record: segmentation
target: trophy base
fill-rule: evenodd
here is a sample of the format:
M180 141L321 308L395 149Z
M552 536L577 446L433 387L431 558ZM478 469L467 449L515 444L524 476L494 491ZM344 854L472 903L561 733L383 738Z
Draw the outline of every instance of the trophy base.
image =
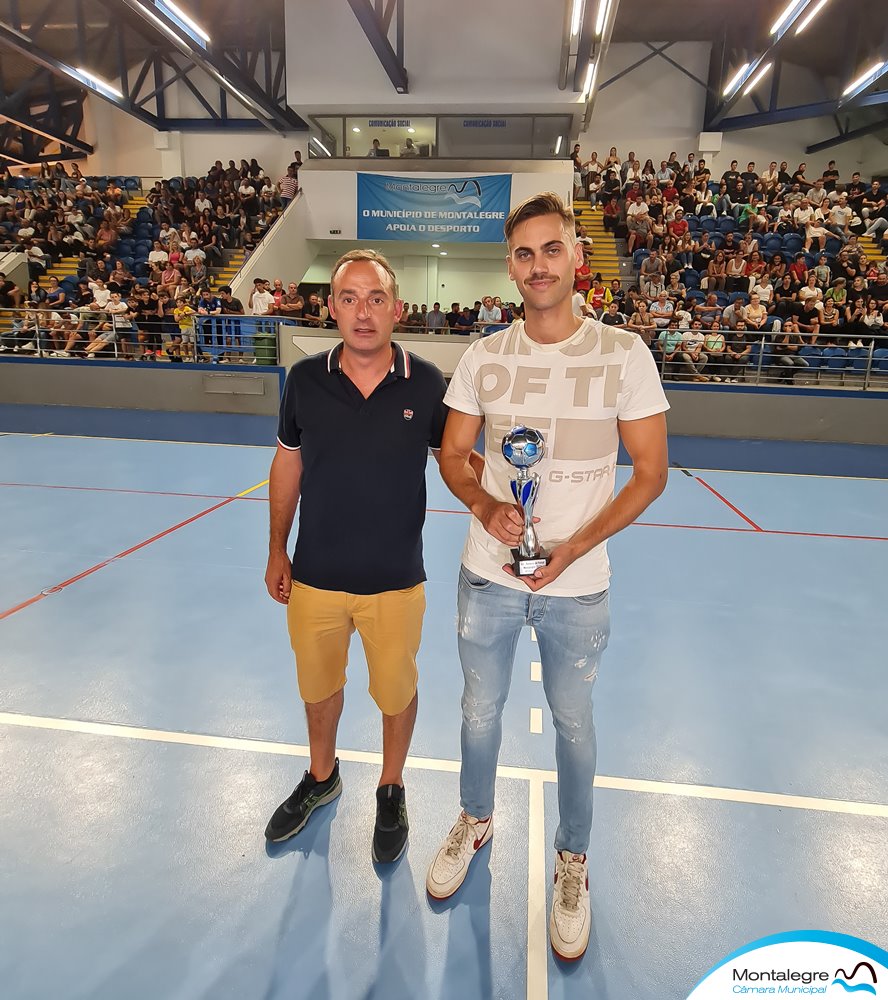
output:
M539 569L547 565L549 560L541 552L538 556L532 557L524 557L520 555L520 549L511 550L513 558L512 569L516 576L520 577L531 576Z

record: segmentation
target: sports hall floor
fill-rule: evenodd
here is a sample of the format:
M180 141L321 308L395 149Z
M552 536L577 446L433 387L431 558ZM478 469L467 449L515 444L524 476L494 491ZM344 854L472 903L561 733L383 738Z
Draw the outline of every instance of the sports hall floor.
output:
M361 646L355 644L340 739L344 793L292 842L267 849L263 825L306 767L305 729L281 607L265 596L263 582L270 448L14 433L4 419L0 456L0 993L7 1000L136 1000L358 998L682 1000L710 966L742 944L772 932L821 927L888 943L888 464L882 449L830 449L674 443L669 488L641 520L611 543L613 636L595 689L600 763L589 874L594 923L589 952L574 966L556 963L548 950L546 914L556 816L552 733L529 628L520 642L504 725L495 838L479 856L462 891L446 904L432 904L424 892L425 866L458 812L459 672L454 629L456 572L467 519L430 466L426 553L429 604L422 651L419 715L407 779L411 834L408 853L393 868L375 868L369 857L381 727L366 687ZM694 455L717 455L723 465L855 471L873 478L694 469Z

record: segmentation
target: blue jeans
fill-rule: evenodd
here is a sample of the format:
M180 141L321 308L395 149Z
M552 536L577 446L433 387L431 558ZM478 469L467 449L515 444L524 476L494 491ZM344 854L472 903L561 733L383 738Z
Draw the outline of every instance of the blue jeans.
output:
M493 812L496 770L502 735L502 714L509 690L516 646L521 629L528 624L535 628L542 667L542 682L555 726L558 781L559 822L554 847L582 855L588 848L592 819L592 796L596 762L596 742L593 718L592 689L610 632L608 591L579 597L550 597L500 586L461 567L458 594L458 644L464 679L460 790L462 808L470 815L483 819Z

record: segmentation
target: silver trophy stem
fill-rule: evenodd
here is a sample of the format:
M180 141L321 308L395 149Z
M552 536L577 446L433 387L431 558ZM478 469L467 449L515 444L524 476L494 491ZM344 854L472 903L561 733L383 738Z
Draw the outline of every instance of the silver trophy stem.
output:
M524 530L519 545L519 553L522 558L536 558L540 551L540 545L533 522L533 512L540 485L540 478L538 474L529 472L524 468L518 468L516 475L517 494L519 498L523 495L523 490L526 483L533 482L525 503L521 504L524 516Z

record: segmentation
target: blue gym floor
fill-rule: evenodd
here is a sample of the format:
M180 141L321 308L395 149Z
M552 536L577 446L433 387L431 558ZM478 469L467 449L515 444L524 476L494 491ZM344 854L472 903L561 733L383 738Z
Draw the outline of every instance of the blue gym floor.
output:
M431 904L423 888L427 863L457 814L460 674L455 641L455 585L467 518L430 467L426 551L428 605L421 659L420 708L406 781L412 833L408 853L390 870L371 864L370 844L381 735L359 643L354 645L340 738L344 794L287 844L267 849L262 833L269 814L302 776L307 739L282 609L264 591L269 448L5 433L0 441L0 995L11 1000L136 1000L361 998L682 1000L709 967L742 944L769 933L819 927L888 944L888 745L885 613L888 606L888 480L674 468L665 495L611 544L613 636L595 689L600 763L589 873L594 926L589 952L574 966L552 960L546 934L556 810L552 727L532 665L538 657L530 629L521 638L505 720L494 841L478 858L464 887L448 904ZM531 732L532 710L543 708L542 735Z

